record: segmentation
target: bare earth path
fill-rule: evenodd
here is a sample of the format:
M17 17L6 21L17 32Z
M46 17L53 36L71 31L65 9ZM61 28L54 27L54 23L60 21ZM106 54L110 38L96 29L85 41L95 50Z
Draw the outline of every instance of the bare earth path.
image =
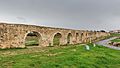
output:
M114 39L118 37L112 37L112 38L104 40L97 42L95 43L109 48L110 48L118 50L120 50L120 47L110 46L108 43L109 41Z
M27 54L37 52L43 52L47 51L47 53L49 49L50 51L50 48L44 47L43 48L39 47L27 47L29 48L21 49L12 49L4 50L0 50L0 55L4 57L7 56L9 56L21 54ZM53 49L52 47L51 49Z
M45 52L49 52L49 50L51 50L59 48L64 48L69 46L65 46L57 47L58 46L54 47L41 47L37 46L39 47L35 46L31 46L33 47L28 47L24 49L10 49L4 50L0 50L0 56L4 57L7 56L5 57L10 56L16 55L20 54L18 55L23 54L28 54L40 52L39 53Z

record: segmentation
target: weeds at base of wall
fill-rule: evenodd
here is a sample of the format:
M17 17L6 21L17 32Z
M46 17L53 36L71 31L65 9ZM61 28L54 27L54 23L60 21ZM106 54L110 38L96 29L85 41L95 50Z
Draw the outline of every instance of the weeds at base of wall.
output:
M27 47L23 48L10 48L0 49L0 51L3 50L11 50L22 49L27 49Z

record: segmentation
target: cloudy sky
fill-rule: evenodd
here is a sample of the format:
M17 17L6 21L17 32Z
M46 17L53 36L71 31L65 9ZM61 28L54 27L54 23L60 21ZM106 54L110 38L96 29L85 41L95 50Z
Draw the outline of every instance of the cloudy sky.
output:
M99 30L103 29L108 30L120 29L120 0L0 0L0 21L3 22L18 23L30 24L46 26L59 27L77 29L82 29L95 30Z

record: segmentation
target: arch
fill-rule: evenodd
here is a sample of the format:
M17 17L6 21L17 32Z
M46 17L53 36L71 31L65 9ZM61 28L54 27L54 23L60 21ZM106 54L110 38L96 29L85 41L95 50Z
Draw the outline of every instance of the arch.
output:
M84 33L82 31L81 36L81 41L83 44L84 40Z
M85 36L88 37L88 32L87 33L86 31Z
M56 33L54 36L53 41L53 46L56 46L60 45L62 35L60 33Z
M89 43L89 32L86 32L86 36L85 43Z
M26 34L25 39L24 45L27 46L40 46L42 41L42 37L41 37L40 33L39 33L35 31L31 31Z
M88 32L87 41L89 43L91 43L91 37L92 33L90 32Z
M70 32L67 36L67 44L71 44L72 42L72 34Z
M76 33L76 43L79 43L80 39L79 37L79 33Z

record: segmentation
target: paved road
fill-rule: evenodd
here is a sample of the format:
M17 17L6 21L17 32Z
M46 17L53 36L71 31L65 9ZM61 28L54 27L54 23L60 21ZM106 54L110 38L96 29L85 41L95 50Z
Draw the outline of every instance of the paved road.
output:
M108 42L113 39L117 38L118 37L114 37L109 39L108 39L97 42L95 43L106 47L107 47L118 50L120 50L120 47L117 47L109 45Z

